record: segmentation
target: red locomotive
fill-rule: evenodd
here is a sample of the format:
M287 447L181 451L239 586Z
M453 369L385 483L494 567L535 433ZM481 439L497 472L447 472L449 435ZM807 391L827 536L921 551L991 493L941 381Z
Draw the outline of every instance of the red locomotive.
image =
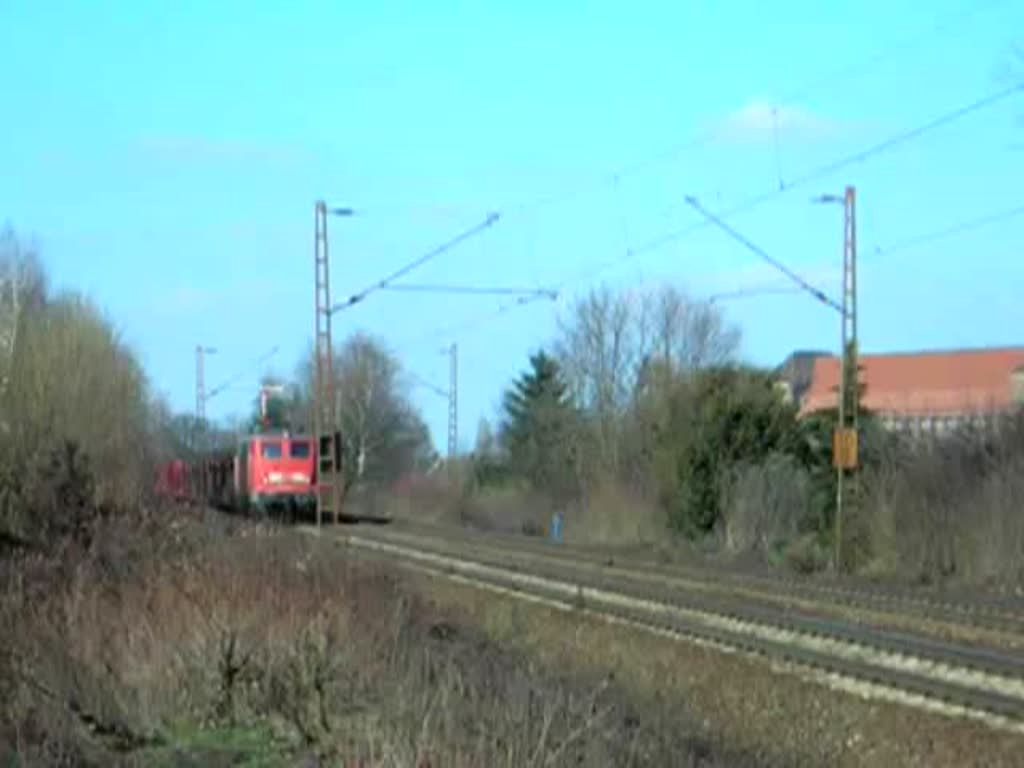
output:
M155 490L158 495L175 501L196 503L205 498L206 503L222 509L261 515L271 513L304 514L315 507L316 453L313 437L283 433L252 434L241 440L235 452L212 455L190 462L177 459L159 466Z

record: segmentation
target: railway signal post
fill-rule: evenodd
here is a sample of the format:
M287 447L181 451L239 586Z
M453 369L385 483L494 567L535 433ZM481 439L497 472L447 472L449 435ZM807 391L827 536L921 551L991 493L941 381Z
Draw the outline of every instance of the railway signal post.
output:
M331 323L334 310L330 300L329 259L327 223L328 216L353 216L351 208L329 208L322 199L315 205L315 244L314 251L315 273L314 424L317 451L316 512L318 528L322 523L324 514L329 512L336 524L340 515L342 472L341 438L339 429L337 408L334 395L333 348Z

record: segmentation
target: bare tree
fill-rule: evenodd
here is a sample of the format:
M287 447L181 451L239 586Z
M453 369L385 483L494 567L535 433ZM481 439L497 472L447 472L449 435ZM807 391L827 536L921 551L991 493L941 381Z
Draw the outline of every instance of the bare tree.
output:
M83 525L96 510L131 509L151 487L156 441L163 436L160 423L168 414L150 399L148 382L136 355L128 348L107 316L95 304L73 293L54 296L47 294L45 276L34 248L22 245L8 228L0 238L0 431L0 528L19 536L36 537L58 520Z
M628 296L614 294L608 287L602 287L575 301L568 317L559 319L560 338L556 346L556 352L572 397L578 407L589 416L593 427L600 464L613 469L618 465L618 428L620 417L628 406L637 363L637 349L631 338L634 314Z
M23 311L22 325L14 357L14 371L8 392L14 436L23 456L30 458L47 452L62 441L76 442L102 474L96 493L102 499L124 503L133 502L149 478L143 463L145 453L139 450L149 439L151 414L147 381L141 365L97 307L79 296L67 295L50 300L42 307Z
M574 303L567 317L559 318L560 335L556 350L576 405L589 417L598 453L597 459L605 469L616 471L622 467L622 446L630 417L636 415L638 393L654 386L654 374L672 376L734 359L739 347L739 330L727 324L719 310L709 303L692 300L677 287L666 285L657 288L616 293L607 287L594 290Z
M365 474L368 454L376 453L388 439L391 431L400 426L401 410L393 396L397 369L397 363L368 337L359 335L347 341L338 360L339 381L337 390L338 410L343 422L343 432L348 435L348 443L353 450L350 459L354 461L355 481L361 480Z
M694 370L724 363L734 359L739 349L740 335L738 328L726 325L722 312L708 302L693 300L675 286L665 285L644 296L640 304L651 312L655 335L652 344L643 348L644 359L659 358L671 369L677 371Z
M486 458L493 457L498 451L498 445L497 440L489 422L485 417L481 417L478 423L477 433L474 446L474 454L478 457Z
M21 242L9 224L0 233L0 431L6 432L10 428L5 415L5 396L10 384L15 353L24 310L30 304L39 304L45 291L45 280L35 247Z
M403 473L415 468L425 468L433 458L428 431L400 385L400 365L379 340L358 332L347 339L337 351L334 359L335 395L345 447L345 477L346 489L361 483L380 485L394 480ZM309 399L313 390L311 358L300 365L300 384L298 389L304 402L296 405L296 412L310 412Z

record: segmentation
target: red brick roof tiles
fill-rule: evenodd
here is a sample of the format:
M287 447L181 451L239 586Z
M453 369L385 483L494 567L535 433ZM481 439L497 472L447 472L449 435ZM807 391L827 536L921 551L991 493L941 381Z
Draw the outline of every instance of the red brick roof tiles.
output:
M877 412L911 416L929 414L939 415L1002 409L1009 407L1014 402L1013 375L1024 367L1024 347L1010 348L927 352L903 354L862 355L860 359L860 381L866 388L862 402L863 407ZM839 361L837 357L820 357L815 360L811 384L801 404L801 414L836 407L839 376Z

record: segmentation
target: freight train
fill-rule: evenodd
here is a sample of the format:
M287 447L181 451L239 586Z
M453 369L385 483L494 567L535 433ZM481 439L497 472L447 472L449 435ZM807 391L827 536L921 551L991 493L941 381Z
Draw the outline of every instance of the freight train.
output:
M249 435L240 441L235 451L218 453L192 460L174 459L158 467L155 491L159 497L183 503L205 503L216 508L256 516L274 515L290 518L305 517L316 511L316 446L313 437L305 435L293 435L283 432Z

